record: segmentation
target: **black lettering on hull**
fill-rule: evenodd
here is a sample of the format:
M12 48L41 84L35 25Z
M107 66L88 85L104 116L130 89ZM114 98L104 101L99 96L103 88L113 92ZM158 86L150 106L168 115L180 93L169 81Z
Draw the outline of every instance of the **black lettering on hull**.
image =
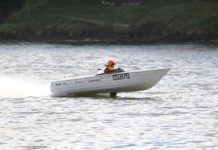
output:
M123 74L118 74L112 75L114 81L115 80L119 80L130 79L130 77L129 73L121 73Z

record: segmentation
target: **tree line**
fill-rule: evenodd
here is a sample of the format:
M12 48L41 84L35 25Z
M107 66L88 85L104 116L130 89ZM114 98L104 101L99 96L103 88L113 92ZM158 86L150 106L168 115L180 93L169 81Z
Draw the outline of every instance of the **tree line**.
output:
M0 20L1 20L7 17L15 10L20 8L24 4L25 0L1 0L0 3Z

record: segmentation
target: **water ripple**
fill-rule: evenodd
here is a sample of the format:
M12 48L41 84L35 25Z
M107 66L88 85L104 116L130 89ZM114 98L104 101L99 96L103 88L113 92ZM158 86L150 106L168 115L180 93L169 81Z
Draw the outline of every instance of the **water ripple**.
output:
M40 44L1 44L0 47L0 119L0 149L9 150L16 149L20 150L39 149L51 150L56 149L135 149L218 149L218 120L218 96L217 92L218 74L217 68L218 64L217 58L218 54L218 48L215 46L199 45L163 45L129 46L115 46L111 45L105 46L98 45L86 46L58 45ZM126 70L156 68L171 68L170 72L161 81L158 85L148 91L144 91L131 93L119 93L117 99L112 99L107 96L81 97L72 97L64 98L50 97L49 88L50 81L68 77L91 74L95 74L97 68L102 68L108 59L114 59L120 67L124 67Z

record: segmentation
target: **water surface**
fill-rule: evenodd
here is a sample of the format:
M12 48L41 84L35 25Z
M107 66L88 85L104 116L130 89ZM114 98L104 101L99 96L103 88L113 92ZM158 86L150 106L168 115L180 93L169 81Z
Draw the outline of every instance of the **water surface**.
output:
M218 149L218 97L217 93L218 85L218 47L214 46L200 45L157 45L135 46L103 46L99 45L85 46L34 44L20 43L22 44L0 44L0 51L0 149L9 150L18 149L16 150L43 149L47 150L60 149L132 149ZM103 68L108 59L112 59L116 61L118 66L128 70L166 68L171 68L170 72L154 87L150 90L131 93L119 93L117 99L112 99L108 97L65 97L59 98L50 96L49 85L51 81L62 79L62 78L89 75L95 75L97 68Z

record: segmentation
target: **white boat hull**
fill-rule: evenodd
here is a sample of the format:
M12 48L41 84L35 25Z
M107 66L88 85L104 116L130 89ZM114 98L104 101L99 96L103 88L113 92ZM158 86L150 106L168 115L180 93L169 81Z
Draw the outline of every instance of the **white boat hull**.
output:
M51 85L51 91L53 96L64 96L80 94L87 94L104 93L108 93L129 92L145 90L146 90L152 87L159 82L162 77L170 70L168 69L157 69L155 70L140 71L124 72L119 73L107 74L97 75L92 77L80 78L65 80L52 82Z

